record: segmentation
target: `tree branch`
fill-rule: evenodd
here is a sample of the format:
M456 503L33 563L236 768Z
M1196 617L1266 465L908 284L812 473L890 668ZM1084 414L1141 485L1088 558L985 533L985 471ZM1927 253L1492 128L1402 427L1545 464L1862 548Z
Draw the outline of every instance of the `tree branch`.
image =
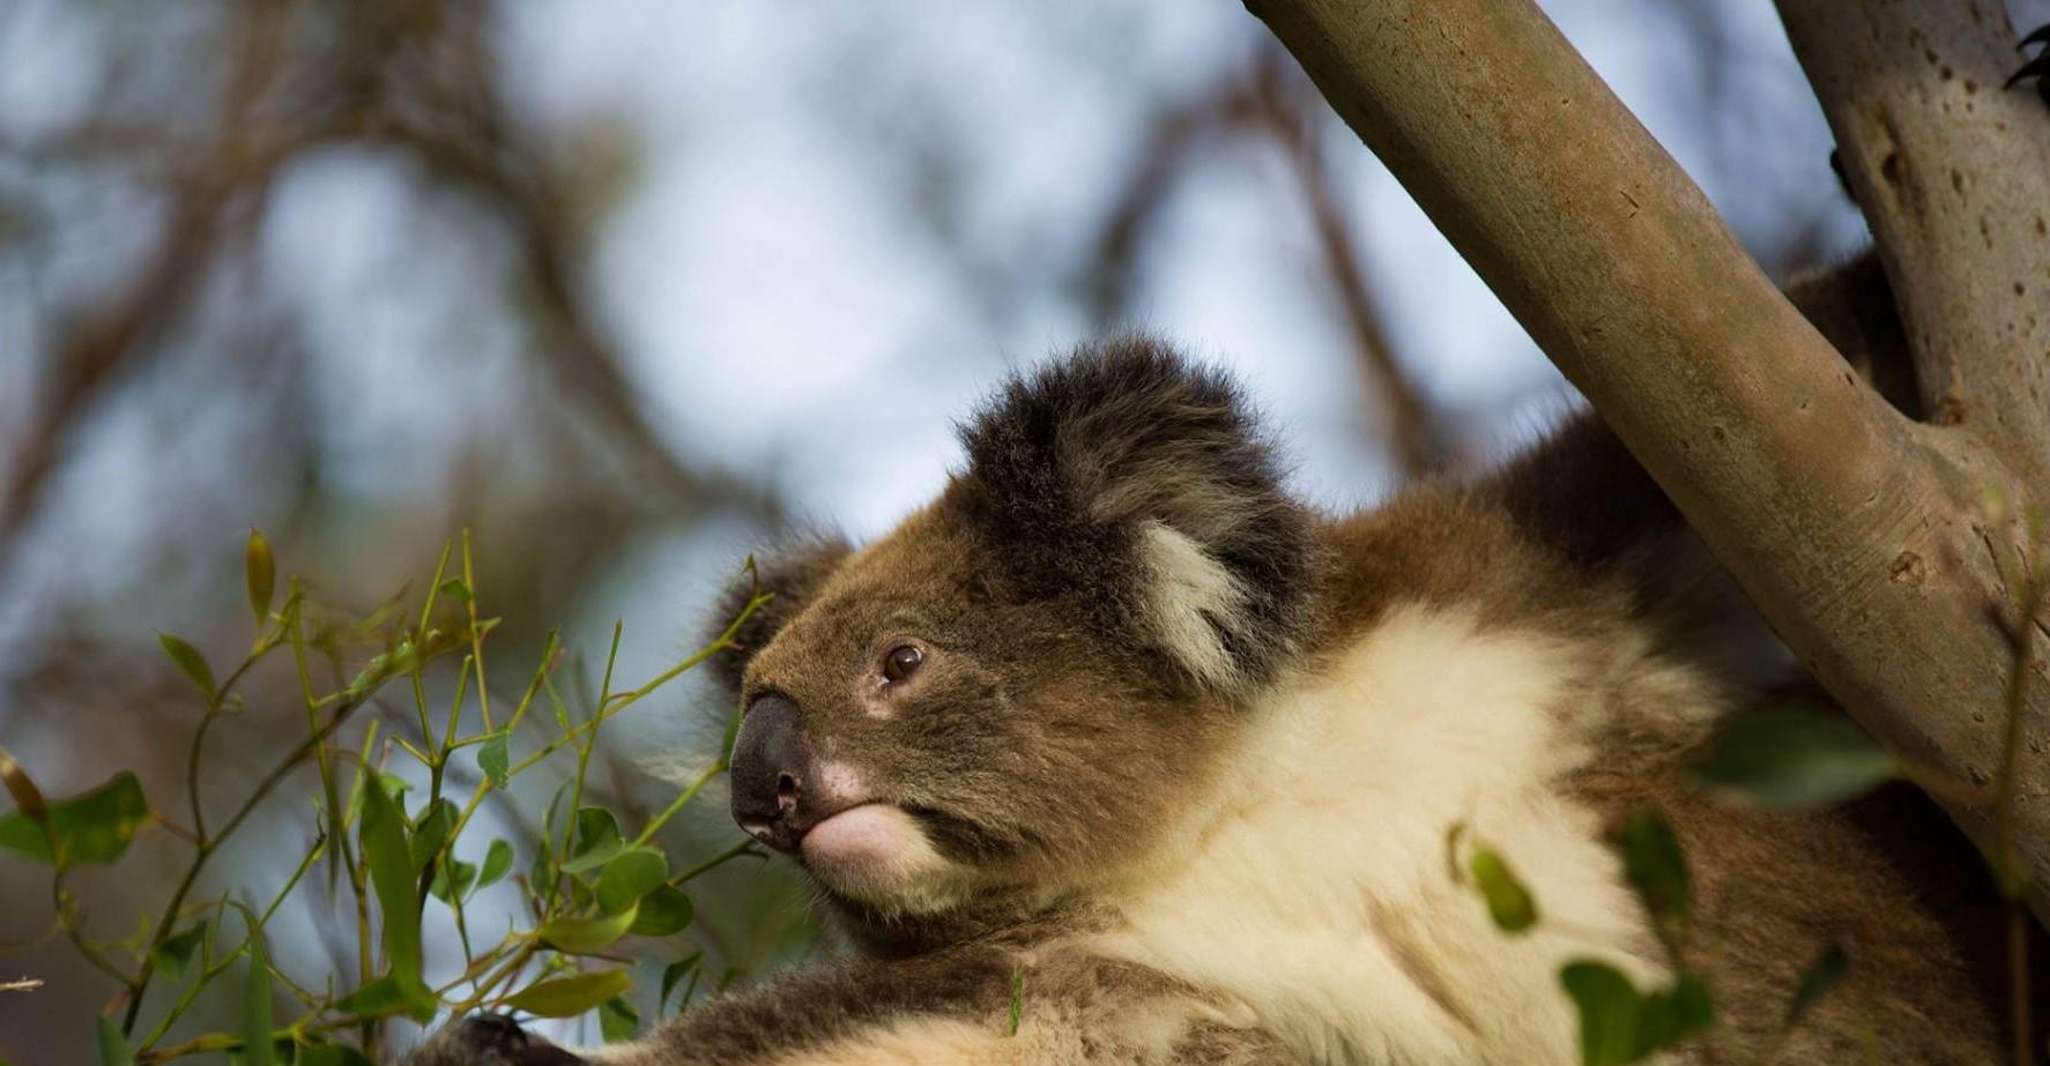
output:
M1987 609L2008 589L1985 545L2013 531L1991 529L1975 508L1989 489L2026 500L2020 483L1990 453L1933 438L1862 386L1845 362L1750 260L1696 187L1528 0L1388 0L1366 7L1343 0L1250 0L1350 124L1385 162L1553 360L1593 402L1816 676L1863 724L1905 757L1968 780L1989 781L2000 762L1998 729L2012 646ZM2024 786L2015 811L2026 867L2040 886L2050 872L2050 823L2040 788ZM1952 800L1948 812L1985 848L1993 843L1992 811ZM2050 710L2036 685L2030 715Z
M1994 445L2019 474L2050 475L2050 312L2050 131L2039 102L2025 92L1998 89L2018 60L2014 33L1998 0L1926 0L1902 4L1849 4L1827 0L1780 0L1778 6L1795 49L1834 129L1848 180L1879 242L1920 372L1923 407L1943 424L1957 424Z

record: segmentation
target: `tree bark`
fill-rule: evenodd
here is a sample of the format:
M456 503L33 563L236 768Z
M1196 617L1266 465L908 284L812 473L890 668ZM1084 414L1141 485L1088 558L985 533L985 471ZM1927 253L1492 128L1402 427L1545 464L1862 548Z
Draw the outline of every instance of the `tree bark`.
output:
M2050 138L2040 102L2032 94L1998 90L2019 59L2002 5L1981 0L1926 0L1880 4L1779 0L1779 8L1795 50L1829 117L1848 179L1878 239L1917 364L1924 408L1941 424L1962 426L2039 486L2050 469Z
M2022 584L2021 506L2042 489L2035 456L2009 457L2007 436L1911 422L1869 389L1747 256L1701 193L1529 0L1249 0L1355 131L1377 153L1569 379L1590 398L1805 663L1858 720L1906 759L1982 787L2000 769L2007 686L2015 659L2016 595ZM1902 213L1927 245L1889 245L1895 229L1876 226L1896 283L1932 285L1909 304L1915 358L1940 350L1922 379L1976 398L1980 362L2019 362L2015 308L1988 312L1980 262L2035 232L2019 202L2030 183L1994 175L1998 161L1960 172L1973 208L2004 244L1976 249L1950 231L1959 213ZM2024 758L2013 818L2024 871L2038 887L2050 880L2050 810L2040 761ZM1989 790L1941 798L1959 825L1989 851L1998 837ZM2039 749L2050 691L2035 660L2021 751ZM2003 427L2042 417L2038 395L1999 400ZM2016 115L2006 134L2041 142L2050 122L2026 131ZM1918 178L1941 165L1914 148ZM1897 259L1934 256L1903 275ZM1870 184L1862 149L1853 181ZM2012 501L2004 513L1989 513L1988 497ZM1986 109L1992 83L1980 81L1978 108ZM2048 912L2039 887L2030 898L2040 917ZM1897 130L1923 125L1891 112Z

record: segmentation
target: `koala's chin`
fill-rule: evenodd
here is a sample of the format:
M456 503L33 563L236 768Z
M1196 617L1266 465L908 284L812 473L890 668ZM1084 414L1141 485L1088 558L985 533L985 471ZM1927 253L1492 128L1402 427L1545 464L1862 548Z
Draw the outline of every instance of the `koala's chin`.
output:
M811 827L799 841L799 854L808 873L832 894L881 912L926 915L957 907L971 888L970 871L939 854L914 817L892 804L868 803L840 812Z

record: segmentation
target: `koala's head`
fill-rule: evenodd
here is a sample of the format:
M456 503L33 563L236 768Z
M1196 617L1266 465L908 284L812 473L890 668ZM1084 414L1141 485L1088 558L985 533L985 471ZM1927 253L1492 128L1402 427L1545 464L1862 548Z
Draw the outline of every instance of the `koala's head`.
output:
M858 550L829 541L760 560L758 586L776 597L742 627L739 652L717 665L744 711L732 763L733 815L756 839L797 856L830 898L856 914L892 919L945 914L994 897L1055 894L1142 857L1209 774L1246 701L1282 669L1309 627L1312 544L1309 516L1283 492L1275 458L1230 381L1142 338L1086 349L1009 384L960 430L969 461L938 498L879 541Z

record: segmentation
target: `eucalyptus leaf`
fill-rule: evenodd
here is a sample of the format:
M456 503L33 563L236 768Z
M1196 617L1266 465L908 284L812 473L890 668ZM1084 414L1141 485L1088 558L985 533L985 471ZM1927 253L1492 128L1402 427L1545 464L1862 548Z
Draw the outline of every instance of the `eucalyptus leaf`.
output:
M335 1004L337 1013L348 1014L382 1015L396 1012L406 1004L407 998L393 979L387 976L362 985Z
M152 964L157 971L174 980L183 976L188 961L205 937L206 927L202 922L166 939L151 951Z
M509 779L509 729L501 728L488 735L479 747L476 757L479 769L496 787L503 787Z
M159 632L160 646L182 673L195 683L209 702L215 698L216 686L213 671L203 654L188 642L172 634Z
M569 857L560 866L565 873L583 873L603 866L626 848L615 818L610 811L597 807L585 807L577 812L575 839Z
M1787 811L1815 810L1853 799L1899 774L1897 761L1843 714L1785 707L1741 712L1731 716L1712 738L1705 755L1693 768L1697 781L1707 787L1733 795L1759 807Z
M322 1044L298 1048L294 1066L372 1066L369 1060L355 1049L344 1045Z
M409 991L421 985L422 957L419 922L420 912L415 868L406 836L406 822L402 811L384 786L364 788L360 840L382 916L383 944L395 981Z
M243 1061L247 1066L276 1066L272 1037L271 973L268 966L263 929L251 917L247 946L249 963L242 1015Z
M415 870L424 870L440 851L453 829L458 813L455 805L446 799L439 799L419 819L415 825L410 845L410 852Z
M680 889L664 884L650 892L639 900L637 917L629 931L636 935L656 937L673 935L689 926L694 916L694 906L690 897Z
M450 857L437 866L428 891L433 897L446 903L458 899L467 900L473 891L478 872L477 865Z
M1629 816L1610 838L1622 856L1626 876L1650 914L1658 921L1684 923L1690 915L1692 901L1690 879L1682 848L1669 822L1655 810L1640 809Z
M541 980L508 998L505 1002L508 1006L544 1017L572 1017L583 1013L629 991L632 980L624 970L609 970Z
M135 1066L135 1054L113 1018L102 1015L97 1017L96 1045L101 1066Z
M1681 972L1671 988L1646 995L1640 1003L1635 1047L1636 1057L1641 1058L1673 1047L1711 1028L1715 1017L1711 993L1705 979L1695 973Z
M510 870L514 857L511 844L499 838L490 844L475 887L477 891L494 884L503 879Z
M1576 1006L1580 1027L1583 1066L1621 1066L1636 1061L1637 1028L1641 999L1627 976L1607 964L1584 960L1568 964L1560 972L1560 982Z
M137 831L152 820L139 780L132 772L122 771L99 787L66 799L47 803L44 811L45 823L40 825L18 810L0 817L0 846L34 859L66 866L78 863L109 864L122 856Z
M639 1017L634 1007L622 997L614 997L599 1006L600 1032L605 1043L614 1043L632 1040L638 1031Z
M630 906L619 913L594 917L560 917L545 922L534 932L544 943L559 951L570 954L591 954L602 950L616 942L630 930L637 916L637 906Z
M342 1014L355 1014L379 1017L405 1015L424 1022L432 1016L434 1005L432 995L423 988L407 988L392 976L385 976L363 985L336 1004L336 1011Z
M663 884L667 877L667 861L661 852L648 848L628 848L606 863L599 876L596 888L596 897L601 911L610 914L617 913L639 902L641 898Z
M1505 931L1514 933L1526 931L1537 921L1538 913L1534 898L1499 853L1487 847L1478 847L1470 857L1468 869L1485 901L1491 916L1498 927Z

